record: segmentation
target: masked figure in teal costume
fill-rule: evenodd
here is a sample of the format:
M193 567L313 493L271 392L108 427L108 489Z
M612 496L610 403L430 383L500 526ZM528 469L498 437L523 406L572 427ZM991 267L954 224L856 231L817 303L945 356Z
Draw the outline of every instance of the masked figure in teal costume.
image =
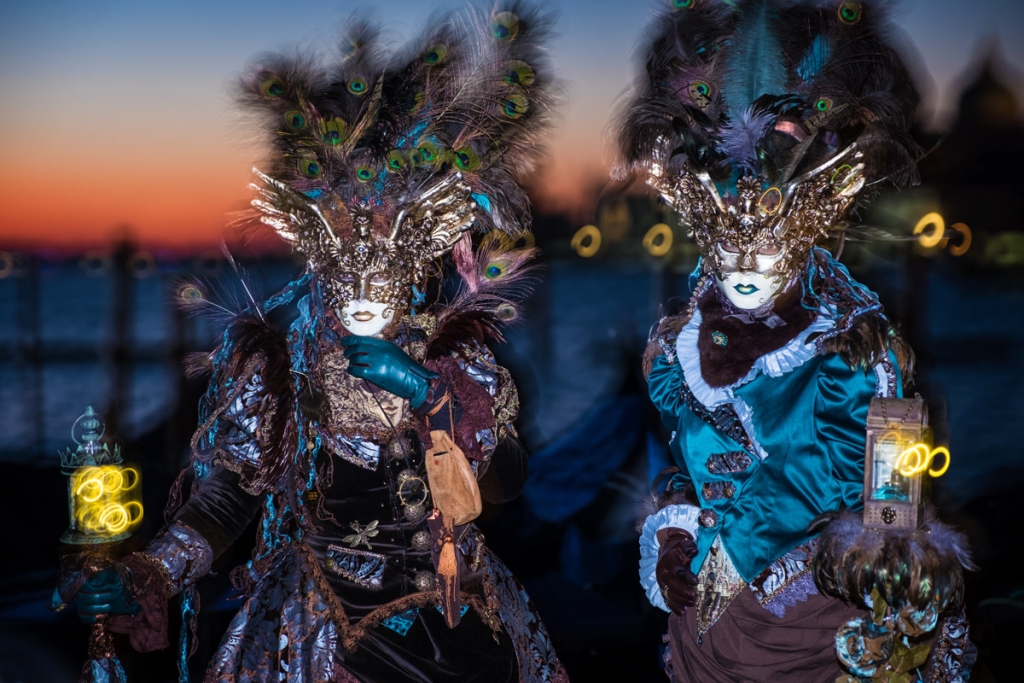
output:
M517 496L526 480L526 455L512 426L519 407L515 384L489 351L527 292L532 251L514 247L529 225L529 202L518 181L532 170L548 113L553 79L543 49L550 21L538 8L512 1L435 18L413 42L390 53L376 26L353 21L330 62L306 55L263 55L241 82L240 105L266 132L267 157L257 172L250 219L268 226L305 258L305 270L279 293L230 315L220 346L193 359L192 369L211 375L192 445L192 461L172 493L166 525L146 548L98 571L67 567L56 601L75 600L84 618L108 615L108 625L144 652L167 646L168 600L180 596L185 625L197 618L197 584L254 520L258 531L252 558L231 575L243 600L204 675L207 682L374 683L398 682L565 683L568 679L527 596L472 523L484 499L499 503ZM195 311L214 307L201 283L188 283L178 291L183 305ZM181 633L180 680L188 681L188 627ZM287 330L274 325L291 304L295 306Z
M862 504L867 413L873 397L900 397L911 378L913 355L869 289L855 281L830 252L857 230L849 218L868 187L884 182L915 183L918 148L908 133L919 97L891 44L879 2L677 0L658 15L650 31L638 84L621 118L621 178L643 176L677 214L701 251L690 300L656 324L644 361L650 396L671 434L672 474L642 526L640 576L649 601L670 613L666 670L673 681L855 681L886 673L894 642L892 631L837 642L837 629L865 611L865 595L829 595L814 582L821 529L837 533ZM965 646L967 625L959 615L947 619L928 664L914 662L914 674L933 680L966 680ZM914 635L934 629L934 620Z

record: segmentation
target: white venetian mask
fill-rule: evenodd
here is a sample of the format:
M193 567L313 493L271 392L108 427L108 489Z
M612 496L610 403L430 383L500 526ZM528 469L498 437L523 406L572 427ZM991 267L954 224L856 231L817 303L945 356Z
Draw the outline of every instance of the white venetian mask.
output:
M380 333L393 320L394 309L386 303L373 301L366 299L348 300L338 312L342 324L348 332L358 336L374 336Z
M777 245L766 244L752 254L741 253L731 242L715 245L720 255L722 266L716 276L717 285L728 301L741 310L753 310L765 305L776 297L785 284L784 275L778 272L775 267L783 258L785 252Z

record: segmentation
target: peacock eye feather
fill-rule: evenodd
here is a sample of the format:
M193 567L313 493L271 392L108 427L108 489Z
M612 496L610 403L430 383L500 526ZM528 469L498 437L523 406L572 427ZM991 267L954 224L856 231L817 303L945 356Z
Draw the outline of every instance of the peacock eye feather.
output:
M400 149L395 149L390 151L387 157L386 164L387 168L391 170L397 171L401 170L407 166L407 162L404 154Z
M441 150L435 143L430 140L423 140L418 145L416 150L412 156L412 161L414 165L422 167L425 166L435 166L438 162L441 156Z
M456 167L463 171L473 172L479 169L481 165L481 160L478 154L468 145L457 149L454 154L454 162Z
M696 3L696 0L673 0L673 6L678 9L689 9L693 8Z
M260 90L263 95L268 98L277 98L282 96L285 91L285 85L282 80L275 76L273 76L263 80L260 84Z
M347 86L348 91L355 95L363 95L367 90L367 85L366 80L361 77L355 77L350 80Z
M303 156L298 159L298 166L299 170L305 177L313 179L321 177L322 168L319 162L315 157Z
M492 262L487 265L484 270L484 277L489 280L495 280L501 278L505 273L507 269L507 264L497 261L496 262Z
M321 136L324 144L331 146L336 146L341 144L344 139L347 126L346 122L339 118L333 118L324 122Z
M815 105L815 109L820 112L826 112L830 110L833 105L833 101L829 98L821 98L816 101Z
M509 63L504 80L508 85L528 87L533 84L536 78L536 72L525 62L516 60Z
M498 41L505 42L513 40L517 35L519 28L519 17L513 12L506 11L497 13L493 16L491 29L493 37Z
M447 54L447 47L443 44L438 44L428 48L424 55L424 62L428 65L436 65L442 63Z
M285 125L292 131L295 132L303 130L306 126L306 118L302 113L296 110L290 110L283 115Z
M193 303L204 299L202 292L194 285L186 285L180 290L179 295L182 301L189 303Z
M527 97L517 93L507 96L502 105L502 113L509 118L513 119L517 119L523 116L527 110L529 105Z
M695 81L689 85L689 92L690 96L697 106L702 109L706 109L710 105L712 89L709 83L702 81Z
M356 168L356 176L359 181L365 183L373 180L376 176L375 170L368 166L363 165Z
M861 2L844 2L839 7L837 12L839 18L844 24L853 25L859 22L863 15L863 8Z

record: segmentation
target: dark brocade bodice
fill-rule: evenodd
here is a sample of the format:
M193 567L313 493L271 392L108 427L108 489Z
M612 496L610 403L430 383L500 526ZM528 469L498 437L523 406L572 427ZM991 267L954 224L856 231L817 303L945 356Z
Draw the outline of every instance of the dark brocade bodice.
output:
M414 434L404 440L406 448L383 446L376 461L359 464L332 453L332 475L308 501L314 514L316 528L307 533L306 541L350 618L358 619L374 609L411 593L433 589L435 574L430 552L431 537L425 520L430 508L421 448Z

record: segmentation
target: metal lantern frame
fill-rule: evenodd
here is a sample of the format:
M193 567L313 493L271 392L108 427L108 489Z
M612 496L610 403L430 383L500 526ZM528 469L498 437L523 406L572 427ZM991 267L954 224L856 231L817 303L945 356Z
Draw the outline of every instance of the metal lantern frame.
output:
M921 521L922 498L922 471L907 475L900 474L899 461L908 449L930 441L927 404L920 396L910 398L875 398L871 400L867 421L867 433L864 484L864 506L863 519L865 527L881 529L916 529Z

